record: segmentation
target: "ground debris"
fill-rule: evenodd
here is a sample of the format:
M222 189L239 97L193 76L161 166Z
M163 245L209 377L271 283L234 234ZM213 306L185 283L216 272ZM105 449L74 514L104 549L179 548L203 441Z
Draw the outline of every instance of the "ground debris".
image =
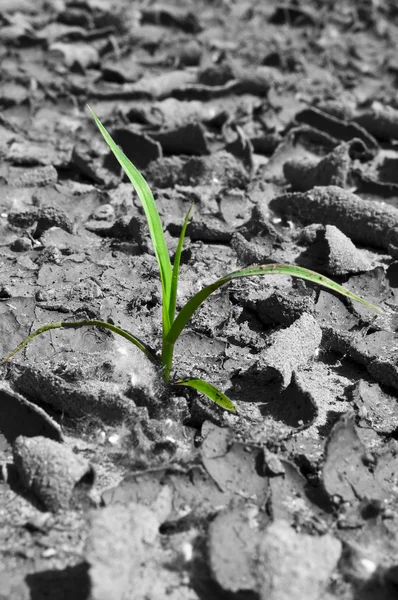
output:
M295 191L306 191L315 186L322 186L335 185L344 188L347 186L347 180L351 164L351 160L350 153L351 143L345 143L339 145L330 153L319 162L315 159L289 160L284 165L284 175Z
M327 225L317 228L315 239L305 252L301 255L300 259L302 263L311 268L316 271L325 273L330 276L340 276L349 275L371 270L372 264L363 251L356 248L352 241L337 228L333 225Z
M13 447L14 462L23 485L27 490L32 492L46 510L53 511L70 508L73 497L79 490L79 486L88 488L92 485L94 478L94 473L92 468L86 460L73 453L71 449L55 441L39 436L29 438L21 436L15 440Z
M343 501L355 503L361 499L374 500L381 500L385 498L385 494L380 488L372 470L374 460L368 453L357 434L354 423L354 416L351 412L341 417L333 428L326 445L326 456L323 471L323 482L326 490L330 497L339 496Z
M328 224L336 226L355 243L381 248L388 251L389 244L398 245L398 210L390 206L382 206L373 202L363 199L349 191L335 186L318 187L307 192L301 193L286 194L275 198L271 201L270 206L276 212L295 217L304 222Z
M361 380L346 391L353 402L358 416L358 426L364 428L371 428L379 433L390 434L398 430L398 399L383 391L377 383L373 384L363 380Z
M304 365L313 357L321 342L322 334L321 330L316 320L310 315L305 313L287 328L279 331L273 334L270 339L269 347L263 351L259 360L254 368L265 381L279 380L282 389L285 389L291 383L293 371L302 365Z
M248 507L219 513L210 525L208 547L210 567L214 578L223 589L235 593L252 591L257 589L256 572L256 552L261 537L261 533L258 526L256 510ZM230 549L228 553L224 552L226 547Z
M342 549L341 542L329 534L317 537L296 533L285 521L279 520L269 526L262 537L259 550L259 562L258 566L261 600L289 600L292 596L312 600L318 600L326 587L338 563Z
M264 503L267 493L268 481L258 470L258 464L261 459L262 452L260 448L251 447L235 441L231 441L228 429L220 428L206 421L202 428L203 442L201 448L201 455L204 467L222 490L243 497L249 498L260 506Z
M157 540L159 523L151 510L138 504L131 503L126 505L119 504L104 508L91 514L91 528L86 545L85 554L90 567L89 574L91 589L91 597L95 600L106 600L110 598L121 600L130 594L133 588L136 599L144 597L142 593L150 582L149 569L144 570L150 549L154 546ZM156 581L152 581L150 587L156 588Z

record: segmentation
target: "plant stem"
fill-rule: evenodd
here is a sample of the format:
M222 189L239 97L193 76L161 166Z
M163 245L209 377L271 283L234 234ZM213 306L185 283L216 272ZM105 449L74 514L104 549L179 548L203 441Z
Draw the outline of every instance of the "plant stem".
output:
M174 347L174 343L170 343L163 340L162 351L162 355L161 360L163 368L163 376L165 383L168 383L170 378L170 374L172 366Z

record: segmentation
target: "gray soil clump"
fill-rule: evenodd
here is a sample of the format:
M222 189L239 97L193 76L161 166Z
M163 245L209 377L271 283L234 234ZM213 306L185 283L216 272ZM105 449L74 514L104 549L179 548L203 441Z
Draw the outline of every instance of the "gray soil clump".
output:
M70 504L77 487L85 482L89 486L93 483L94 477L93 469L86 460L73 453L70 448L42 436L28 438L20 436L15 442L13 446L14 463L22 483L25 488L33 493L46 510L53 511L70 508Z
M363 199L353 193L336 186L328 186L324 187L315 187L310 191L303 193L284 194L273 199L270 204L270 208L276 212L294 217L305 223L318 223L334 225L354 242L360 244L388 250L389 244L398 245L398 210L390 206L383 205Z

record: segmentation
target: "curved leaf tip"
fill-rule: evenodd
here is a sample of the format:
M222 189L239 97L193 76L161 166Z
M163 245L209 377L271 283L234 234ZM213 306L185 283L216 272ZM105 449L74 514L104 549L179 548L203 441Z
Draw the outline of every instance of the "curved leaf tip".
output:
M174 385L180 385L190 387L202 393L207 396L210 400L214 401L217 405L226 410L233 413L237 412L236 406L233 403L224 393L213 385L201 379L195 378L189 378L185 379L174 381Z

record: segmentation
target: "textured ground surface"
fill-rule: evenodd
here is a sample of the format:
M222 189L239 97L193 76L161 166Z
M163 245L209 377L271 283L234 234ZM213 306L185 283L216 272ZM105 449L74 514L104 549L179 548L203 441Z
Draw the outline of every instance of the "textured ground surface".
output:
M109 152L86 109L88 102L153 188L171 254L175 248L183 219L192 201L195 207L183 256L178 307L206 284L237 268L256 263L293 263L321 272L385 309L383 315L286 276L247 279L233 283L210 298L197 313L176 346L175 375L203 377L224 389L238 406L238 416L227 414L198 394L166 394L154 369L135 347L101 329L54 330L36 339L0 370L0 600L286 600L392 600L398 596L398 131L398 11L393 0L264 2L224 0L187 2L57 1L0 0L0 356L4 356L31 331L46 322L85 319L109 320L136 334L154 348L159 348L161 312L157 266L139 201Z

